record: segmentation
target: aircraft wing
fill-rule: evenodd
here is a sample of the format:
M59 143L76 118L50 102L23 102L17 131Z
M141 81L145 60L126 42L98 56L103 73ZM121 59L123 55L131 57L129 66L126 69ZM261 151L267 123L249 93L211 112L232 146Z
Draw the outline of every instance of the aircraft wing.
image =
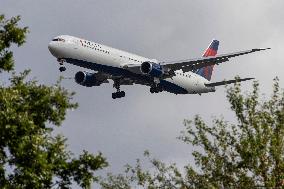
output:
M271 48L260 48L258 49L254 49L243 51L233 53L218 55L219 56L203 57L194 59L190 59L177 61L165 62L161 62L160 65L167 67L174 71L174 70L178 70L182 69L185 72L198 70L198 69L212 65L219 64L224 62L229 61L229 59L234 57L248 54L269 49Z

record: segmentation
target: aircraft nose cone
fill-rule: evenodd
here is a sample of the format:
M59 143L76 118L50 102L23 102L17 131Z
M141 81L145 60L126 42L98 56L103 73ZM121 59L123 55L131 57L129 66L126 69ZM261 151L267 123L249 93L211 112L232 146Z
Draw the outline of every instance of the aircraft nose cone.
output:
M51 54L56 57L58 48L57 49L57 45L53 42L51 42L48 44L48 48Z
M48 45L48 48L51 53L53 53L51 52L55 50L54 45L51 41Z

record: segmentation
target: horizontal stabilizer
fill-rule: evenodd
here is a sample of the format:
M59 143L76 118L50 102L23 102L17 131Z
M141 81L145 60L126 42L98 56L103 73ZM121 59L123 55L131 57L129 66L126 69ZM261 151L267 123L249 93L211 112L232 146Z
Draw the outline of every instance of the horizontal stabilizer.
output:
M245 81L255 79L253 78L246 78L242 79L239 79L224 81L212 83L205 84L206 87L212 87L224 85L235 83Z

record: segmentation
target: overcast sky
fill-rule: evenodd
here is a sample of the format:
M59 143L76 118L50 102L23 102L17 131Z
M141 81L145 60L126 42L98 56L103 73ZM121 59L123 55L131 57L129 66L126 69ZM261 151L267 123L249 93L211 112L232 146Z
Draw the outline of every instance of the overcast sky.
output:
M50 40L57 35L64 34L76 36L151 58L163 61L199 57L213 38L220 40L219 53L224 53L261 47L271 47L272 50L239 57L216 67L212 77L213 82L225 79L231 79L238 75L242 77L254 77L261 82L262 93L270 94L273 77L278 75L283 85L284 75L283 47L284 41L284 21L284 0L252 0L248 1L208 0L101 0L62 0L58 1L14 0L0 0L0 13L4 13L7 17L22 15L22 25L29 26L30 31L25 46L15 50L16 64L16 70L20 71L28 68L32 68L32 75L41 83L50 85L56 82L60 75L67 77L73 77L76 72L83 69L67 64L67 71L62 74L58 70L58 65L55 58L49 53L47 46ZM193 160L190 157L191 148L176 139L183 127L183 119L187 118L191 119L198 113L207 121L211 120L213 116L223 115L226 120L233 120L233 115L227 102L224 87L219 87L216 93L197 95L175 95L167 93L151 94L147 86L123 86L122 89L126 91L126 97L121 99L113 100L111 94L114 90L111 83L98 87L88 88L78 85L72 80L66 80L61 84L71 91L76 92L74 101L79 102L79 108L69 112L67 118L59 132L68 137L69 148L78 155L84 148L93 153L102 152L111 165L106 171L120 172L126 163L134 164L136 158L141 157L144 150L148 150L156 157L167 162L176 162L181 166ZM250 89L252 82L242 84L244 90Z

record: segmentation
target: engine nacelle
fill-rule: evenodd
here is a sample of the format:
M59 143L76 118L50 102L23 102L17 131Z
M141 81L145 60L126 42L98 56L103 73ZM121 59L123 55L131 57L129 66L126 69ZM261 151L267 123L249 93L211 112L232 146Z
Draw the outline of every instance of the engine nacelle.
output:
M75 79L76 83L77 83L83 86L90 87L94 86L98 86L102 83L100 82L96 79L95 73L91 73L83 71L80 71L75 74Z
M160 77L164 74L164 70L162 66L159 64L151 62L143 62L141 65L140 69L143 74L147 74L153 77Z

